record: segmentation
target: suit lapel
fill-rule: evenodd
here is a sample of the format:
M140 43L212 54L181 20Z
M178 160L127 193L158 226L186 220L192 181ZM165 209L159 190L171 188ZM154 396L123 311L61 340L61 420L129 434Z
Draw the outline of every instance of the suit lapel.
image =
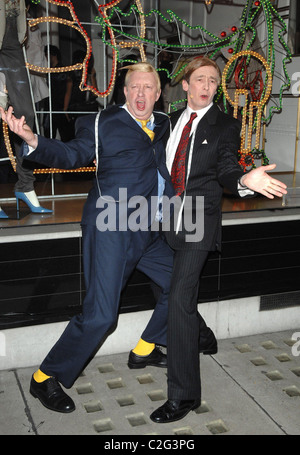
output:
M127 111L127 110L121 107L119 109L118 115L119 113L119 119L125 124L129 127L133 129L140 134L146 134L141 128L140 126L132 117Z
M197 145L201 144L206 138L205 136L212 125L216 124L218 115L219 109L214 103L213 105L203 117L200 121L197 127L196 133L195 144ZM171 114L171 124L173 130L181 115L185 109L181 109Z
M207 140L212 126L216 124L219 110L219 108L214 104L209 110L203 117L200 121L197 127L195 141L195 149L202 145L205 140Z
M210 126L206 116L206 114L200 121L197 127L195 134L196 134L195 139L195 149L197 149L207 138L208 130Z
M154 112L154 120L155 126L154 130L155 134L154 141L155 142L159 141L165 133L169 125L169 121L167 121L167 115L161 114ZM133 129L137 132L142 135L147 135L140 126L124 108L119 108L119 119L129 127Z

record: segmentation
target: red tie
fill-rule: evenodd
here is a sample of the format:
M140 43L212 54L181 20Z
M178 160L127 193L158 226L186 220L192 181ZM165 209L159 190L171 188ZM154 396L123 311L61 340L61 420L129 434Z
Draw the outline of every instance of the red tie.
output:
M188 144L193 120L197 117L197 113L192 113L189 121L185 126L182 133L177 149L172 167L171 176L172 181L175 191L176 195L180 195L184 191L185 187L185 166L187 146Z

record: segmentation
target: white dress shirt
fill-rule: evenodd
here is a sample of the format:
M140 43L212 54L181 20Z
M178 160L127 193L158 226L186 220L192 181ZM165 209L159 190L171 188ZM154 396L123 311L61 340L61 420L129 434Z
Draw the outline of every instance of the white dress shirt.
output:
M196 112L197 116L194 120L191 127L190 138L196 130L200 121L212 106L213 102L206 107L197 111L191 109L189 106L184 110L176 124L176 128L171 132L166 148L166 164L169 172L171 176L172 167L176 152L183 130L185 126L188 122L192 113ZM241 198L247 195L252 195L255 193L253 191L240 185L237 181L237 187Z
M176 152L182 133L183 129L190 119L191 114L196 111L197 116L193 121L191 129L190 136L194 133L199 123L202 118L208 111L212 107L213 103L210 103L207 107L197 111L193 110L188 106L183 112L180 117L176 125L176 129L173 130L169 138L166 149L166 162L170 175L171 173L172 167Z

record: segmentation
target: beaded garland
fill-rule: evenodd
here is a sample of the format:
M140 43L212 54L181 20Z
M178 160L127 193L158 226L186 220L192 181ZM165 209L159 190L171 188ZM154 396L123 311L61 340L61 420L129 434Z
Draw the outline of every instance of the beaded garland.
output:
M85 40L87 49L86 56L83 62L79 64L55 69L37 67L27 62L27 66L30 70L43 73L72 71L76 69L82 69L82 77L79 90L90 90L97 96L108 97L114 86L118 62L125 62L130 60L119 58L120 49L129 48L138 48L140 55L141 62L146 60L144 45L151 46L159 50L165 49L175 54L192 56L196 54L205 55L213 59L219 51L228 52L228 57L231 62L240 56L244 46L246 33L252 31L252 36L244 51L250 51L256 36L255 24L259 14L263 14L267 31L267 45L266 60L262 63L268 66L267 76L265 81L259 76L260 90L257 100L257 105L250 103L249 114L243 116L242 127L242 135L240 155L240 162L244 169L255 166L254 159L261 158L265 165L268 161L264 151L259 149L258 142L259 134L256 134L256 140L254 150L249 145L251 132L260 130L261 124L270 122L273 113L282 109L283 91L289 88L291 81L286 66L287 62L291 60L291 53L283 37L287 30L283 20L272 4L270 0L246 0L239 26L233 25L229 32L222 31L219 36L210 32L200 25L192 26L182 19L171 10L167 10L168 17L154 8L149 13L144 13L140 0L135 0L126 13L118 7L122 0L113 0L105 4L98 5L99 16L95 16L95 21L102 26L101 38L104 43L112 48L113 61L111 74L107 89L100 93L96 88L86 84L87 76L87 68L92 51L91 40L77 17L72 1L68 0L45 0L50 3L68 8L72 17L71 21L55 17L42 17L28 21L31 27L41 22L54 22L68 26L78 31ZM146 38L146 19L151 18L153 21L153 17L170 24L176 24L179 33L180 27L184 26L188 30L198 32L202 38L202 42L192 45L181 44L168 44ZM278 105L272 106L269 110L269 114L264 117L261 109L263 105L261 100L270 96L270 83L275 71L275 54L274 25L275 21L279 25L278 40L284 51L284 56L282 61L284 80L280 88ZM127 18L132 15L139 20L138 35L127 33L112 25L112 19L115 13L121 18ZM226 100L236 108L237 98L232 104L226 95L226 85L235 71L234 64L229 64L216 98L218 102L223 95L225 110L227 110ZM67 171L52 169L37 169L35 173L58 172L70 172L95 171L94 167L77 170ZM179 77L186 65L182 65L179 71L167 75L172 79ZM248 115L250 120L248 126L248 144L245 149L245 138L246 120ZM242 94L246 95L242 88L238 88L236 96ZM171 106L175 110L177 104L186 100L178 100ZM210 5L213 0L204 0L206 5ZM41 0L30 0L35 4L39 4ZM3 126L5 136L8 134ZM251 54L247 54L248 60ZM122 39L117 38L121 35Z
M268 165L268 161L264 153L264 151L259 149L260 145L260 139L262 116L263 109L270 96L272 88L272 76L271 69L267 62L262 56L255 52L251 51L240 51L230 59L226 65L222 74L222 86L224 94L227 100L234 108L233 116L237 119L240 97L242 94L245 98L245 104L242 111L241 147L239 152L240 156L240 163L245 171L250 167L254 167L254 158L257 157L263 158L263 163ZM248 102L249 92L247 88L236 88L234 96L234 100L231 99L227 89L227 78L229 70L236 64L236 60L242 58L254 58L262 63L265 69L267 84L263 91L264 95L263 97L259 96L257 100L250 102L248 107ZM256 132L255 145L254 149L252 149L252 137L254 129L254 110L257 110L257 119L255 127ZM237 69L239 70L242 68L238 64ZM248 128L248 135L246 130ZM247 117L248 119L248 125L247 124Z

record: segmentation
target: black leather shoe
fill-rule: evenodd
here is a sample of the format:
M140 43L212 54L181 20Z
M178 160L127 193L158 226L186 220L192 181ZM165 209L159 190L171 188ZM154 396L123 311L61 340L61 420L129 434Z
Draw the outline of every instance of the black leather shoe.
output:
M162 368L166 368L167 366L167 356L161 352L160 348L155 347L154 349L149 355L145 356L140 356L136 354L132 351L130 352L128 362L128 367L131 369L139 369L144 368L147 366L154 366Z
M211 329L208 328L209 332L208 331L208 335L205 339L205 343L201 342L201 338L200 337L199 349L199 353L203 353L205 355L213 355L217 353L218 351L218 345L217 340L214 334Z
M47 408L51 410L63 413L69 413L75 410L75 405L72 399L64 392L56 379L52 377L40 383L36 382L32 376L30 387L30 392L34 398L38 398L43 405Z
M167 423L179 420L183 418L191 411L197 408L202 404L200 399L195 400L167 400L166 403L153 412L150 416L150 419L156 423Z

